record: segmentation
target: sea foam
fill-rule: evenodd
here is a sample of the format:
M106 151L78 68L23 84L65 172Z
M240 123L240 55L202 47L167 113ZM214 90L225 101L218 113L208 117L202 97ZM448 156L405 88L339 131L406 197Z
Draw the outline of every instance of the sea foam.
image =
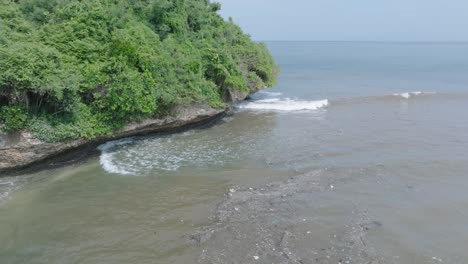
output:
M405 99L410 99L412 97L421 95L425 95L436 94L433 92L429 92L413 91L415 92L410 92L398 93L392 94L395 96L401 97Z
M238 109L262 110L279 111L290 111L313 110L317 110L321 108L325 107L329 104L328 100L307 101L303 100L298 100L287 98L283 99L277 98L270 98L268 99L257 100L247 101L242 103L238 105Z
M196 140L199 138L195 132L186 132L184 133L154 138L140 139L136 138L110 142L103 144L98 148L101 152L100 159L100 163L103 169L110 173L131 176L145 176L157 171L164 171L168 172L177 170L181 167L187 166L191 167L220 165L226 160L232 157L228 149L219 140L203 136L201 140Z
M134 173L124 166L119 166L119 164L115 163L114 160L115 151L114 150L120 146L132 143L134 141L131 139L124 139L120 140L108 142L99 146L98 148L101 152L100 159L100 163L104 170L110 173L115 173L117 174L130 175Z
M262 95L265 96L279 96L283 94L281 92L265 91L259 91L257 94L257 95L262 96Z
M7 177L7 178L0 179L0 202L1 202L9 198L12 192L17 190L19 188L17 180L18 178L11 177Z

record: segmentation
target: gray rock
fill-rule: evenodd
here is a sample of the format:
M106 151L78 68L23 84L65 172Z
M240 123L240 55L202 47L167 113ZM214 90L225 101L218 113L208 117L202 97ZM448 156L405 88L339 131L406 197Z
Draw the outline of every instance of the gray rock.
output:
M161 118L149 119L138 122L134 122L129 124L122 129L109 135L105 135L92 139L79 139L66 142L52 143L43 142L34 138L28 131L23 131L14 135L0 135L0 177L5 175L9 172L13 172L39 164L53 158L56 158L66 153L78 150L87 146L96 146L105 142L122 138L128 137L145 135L157 133L169 133L193 126L204 124L220 117L231 111L233 105L238 102L245 99L249 96L249 92L239 92L229 90L230 97L228 101L228 106L224 109L215 109L205 105L197 105L177 107L167 116ZM258 90L252 87L251 92Z

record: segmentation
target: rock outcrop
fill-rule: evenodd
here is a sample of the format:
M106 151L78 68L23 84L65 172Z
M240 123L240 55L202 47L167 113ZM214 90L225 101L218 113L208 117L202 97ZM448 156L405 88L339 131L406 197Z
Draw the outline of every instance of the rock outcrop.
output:
M120 130L108 135L104 135L93 139L79 139L66 142L52 143L43 142L34 138L29 132L25 131L12 135L0 135L0 177L13 172L36 165L44 163L50 159L57 158L63 154L78 150L86 146L92 147L107 141L114 140L126 137L145 135L163 132L174 132L211 121L225 114L230 109L215 109L204 106L192 106L190 107L179 107L174 109L173 113L165 117L157 119L149 119L139 122L130 123Z

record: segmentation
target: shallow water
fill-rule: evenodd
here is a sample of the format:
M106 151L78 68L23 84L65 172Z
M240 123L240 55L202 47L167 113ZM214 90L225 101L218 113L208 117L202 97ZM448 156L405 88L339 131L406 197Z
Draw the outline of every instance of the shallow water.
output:
M250 100L239 105L234 115L225 118L212 127L167 136L125 139L100 146L101 156L67 167L16 177L0 178L0 263L341 263L468 263L466 248L468 241L468 153L468 44L338 43L311 43L277 42L268 44L282 69L278 87L255 95Z

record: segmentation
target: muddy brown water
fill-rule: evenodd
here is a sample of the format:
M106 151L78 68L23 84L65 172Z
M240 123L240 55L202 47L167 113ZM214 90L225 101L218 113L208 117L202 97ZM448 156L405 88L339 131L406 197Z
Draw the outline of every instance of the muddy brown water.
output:
M101 155L73 165L14 177L0 177L0 263L272 263L468 263L468 224L468 95L466 91L468 80L468 45L453 44L315 43L268 43L282 69L278 87L255 95L251 100L240 105L235 114L224 118L213 126L165 136L127 139L100 145Z

